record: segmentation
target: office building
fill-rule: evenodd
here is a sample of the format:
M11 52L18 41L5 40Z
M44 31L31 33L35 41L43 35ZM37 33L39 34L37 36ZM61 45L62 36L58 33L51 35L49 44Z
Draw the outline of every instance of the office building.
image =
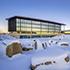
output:
M27 17L17 16L12 16L14 17L7 18L8 22L8 31L12 33L17 32L15 33L27 36L31 36L29 37L34 36L40 36L38 37L43 36L44 37L49 36L56 35L61 33L61 26L65 26L65 24L51 21L47 20L45 20L34 18Z

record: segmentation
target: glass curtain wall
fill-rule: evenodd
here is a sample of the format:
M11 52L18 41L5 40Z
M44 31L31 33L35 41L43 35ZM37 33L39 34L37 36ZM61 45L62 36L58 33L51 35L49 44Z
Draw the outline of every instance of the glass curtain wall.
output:
M40 35L40 32L41 26L40 22L34 21L32 21L32 32L36 34Z
M61 31L61 25L59 25L55 24L55 33L60 33Z
M48 28L49 26L48 30L49 28L49 34L52 34L52 36L55 32L55 24L53 24L49 23Z
M56 34L60 32L61 30L61 25L49 23L36 21L29 20L21 19L16 19L16 28L17 32L21 32L25 34L31 34L40 35L41 37L41 35L54 34L55 33Z
M21 28L20 19L16 19L16 31L19 32L21 31Z
M31 21L22 19L16 19L16 27L17 33L19 31L23 33L30 33L31 31Z
M48 23L44 23L46 22L42 23L41 24L41 35L47 34L48 32Z

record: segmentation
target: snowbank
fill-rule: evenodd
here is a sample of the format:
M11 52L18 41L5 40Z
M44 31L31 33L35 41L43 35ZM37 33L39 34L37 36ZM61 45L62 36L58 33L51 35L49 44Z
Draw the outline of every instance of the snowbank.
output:
M6 40L0 41L0 56L6 56L7 50L6 52L7 48L7 47L11 47L9 45L13 44L14 43L20 43L19 40L8 40L4 39Z
M65 63L67 64L53 64L48 66L44 65L42 65L36 68L35 70L70 70L70 63Z
M7 34L3 35L0 35L0 40L6 40L4 39L8 40L6 39L10 40L11 39L12 40L17 38L11 36Z
M62 50L58 47L51 47L49 48L45 49L47 50L43 50L39 51L41 50L35 52L35 53L32 58L32 66L33 66L46 65L44 64L48 65L48 62L50 64L54 64L60 62L61 63L62 61L62 63L66 61L64 60L68 55L68 53L66 51Z
M5 56L6 56L6 47L8 47L4 44L3 43L3 42L0 41L0 57Z
M9 39L5 40L2 41L4 45L5 44L7 46L15 42L20 43L19 39L11 40L7 40Z
M32 43L31 39L19 39L20 43L21 43L22 47L30 48L34 48L32 47Z

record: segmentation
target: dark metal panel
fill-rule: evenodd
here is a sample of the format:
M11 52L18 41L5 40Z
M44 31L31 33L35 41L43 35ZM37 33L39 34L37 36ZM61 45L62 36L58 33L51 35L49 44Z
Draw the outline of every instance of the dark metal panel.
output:
M11 32L16 31L16 19L12 19L8 20L8 31Z

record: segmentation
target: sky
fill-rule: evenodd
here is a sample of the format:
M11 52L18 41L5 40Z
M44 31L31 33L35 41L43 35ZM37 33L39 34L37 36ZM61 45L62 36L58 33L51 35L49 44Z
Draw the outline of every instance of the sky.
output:
M8 23L6 19L7 18L14 16L26 16L36 18L48 20L62 23L66 24L66 25L65 29L68 30L66 29L70 29L70 0L0 0L0 33L1 31L5 32L3 31L7 32L8 30Z

